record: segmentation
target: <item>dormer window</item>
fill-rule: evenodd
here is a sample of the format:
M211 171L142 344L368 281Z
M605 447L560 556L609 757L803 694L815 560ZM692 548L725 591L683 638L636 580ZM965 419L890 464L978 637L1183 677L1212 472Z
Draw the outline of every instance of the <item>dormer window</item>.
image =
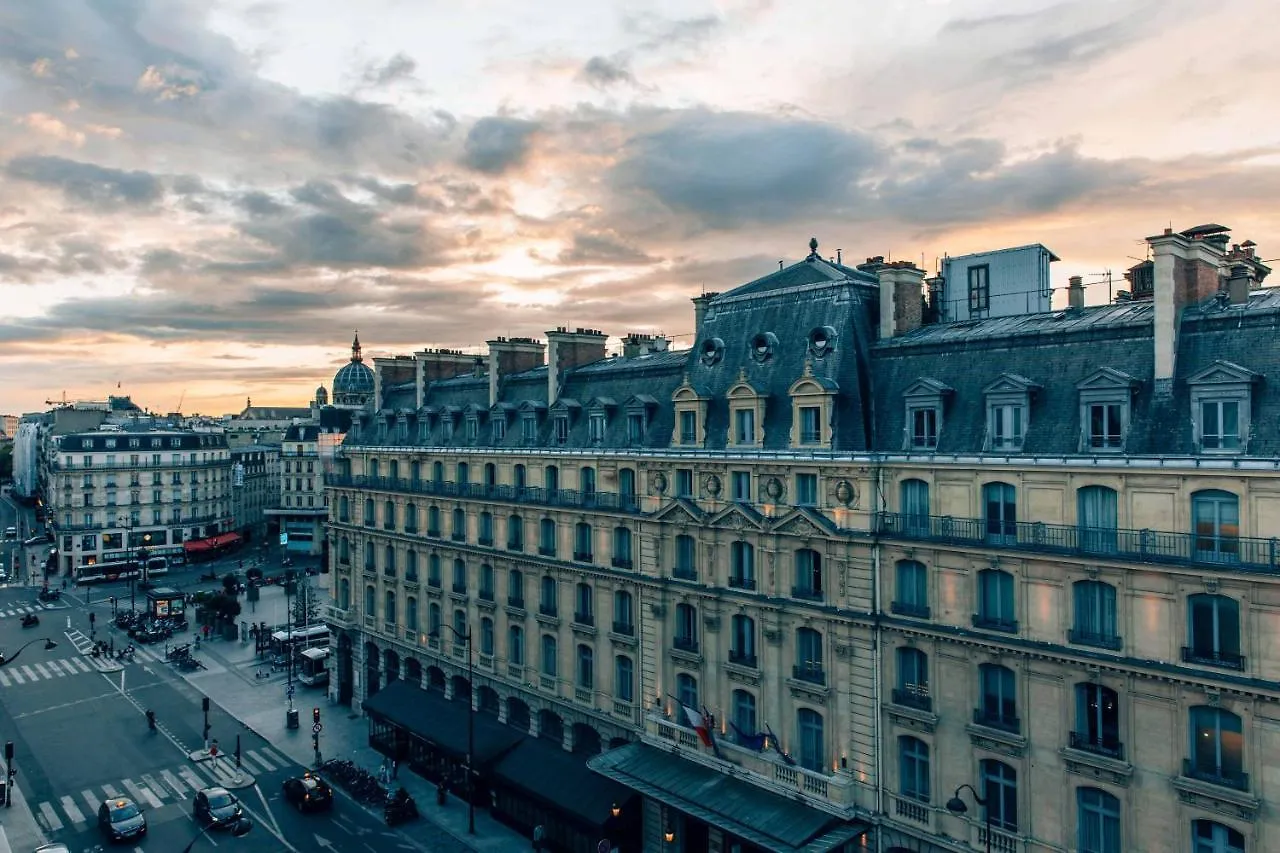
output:
M734 432L733 443L740 445L750 445L755 443L755 409L741 408L734 411Z
M1083 451L1096 453L1119 452L1124 448L1129 426L1132 396L1140 384L1136 377L1105 366L1077 384L1080 402L1080 414L1082 429L1081 441Z
M509 404L497 403L488 410L492 442L499 443L505 440L508 418L512 408Z
M672 397L675 419L675 426L672 437L672 447L700 447L705 441L705 428L708 398L699 393L691 384L687 374L681 386L674 391Z
M602 412L594 412L589 415L588 424L589 441L593 444L602 444L605 436L606 422L606 415Z
M646 394L636 394L626 400L624 407L626 413L627 439L629 446L639 446L644 444L648 431L650 413L658 408L658 400Z
M577 401L569 398L561 398L554 403L550 410L550 416L552 420L552 437L555 444L564 445L568 443L571 424L573 420L581 412L581 406Z
M524 414L521 419L521 438L524 443L529 444L535 443L537 439L537 426L536 415L530 414Z
M904 393L905 408L904 451L931 452L937 450L943 419L945 400L954 392L950 387L935 379L923 377L910 384Z
M743 369L739 374L737 382L729 388L727 396L730 412L730 427L729 442L731 446L746 447L762 445L763 441L763 427L765 400L760 391L749 382Z
M567 414L555 416L553 420L554 438L556 444L563 445L567 443L569 431L569 422Z
M628 413L627 422L628 444L635 445L643 443L646 427L645 422L646 420L645 413Z
M791 447L830 447L832 438L831 427L835 396L840 388L834 380L823 376L815 376L812 361L806 360L802 376L791 385L788 391L792 409Z
M696 412L691 410L686 410L679 413L678 424L678 439L677 443L684 445L693 445L697 444L697 427L698 421Z
M442 436L445 441L449 441L453 438L455 422L452 415L446 415L442 420Z
M1197 448L1200 452L1224 454L1238 453L1246 449L1251 425L1251 394L1253 384L1261 378L1259 374L1231 362L1217 360L1207 368L1190 377L1187 381L1191 392L1193 431Z
M465 437L467 441L472 442L477 440L479 432L479 424L478 419L471 417L466 419L465 424Z
M1022 450L1027 429L1029 425L1029 404L1032 396L1040 387L1027 378L1011 373L1005 373L984 389L987 405L987 437L985 450L997 452L1017 452Z

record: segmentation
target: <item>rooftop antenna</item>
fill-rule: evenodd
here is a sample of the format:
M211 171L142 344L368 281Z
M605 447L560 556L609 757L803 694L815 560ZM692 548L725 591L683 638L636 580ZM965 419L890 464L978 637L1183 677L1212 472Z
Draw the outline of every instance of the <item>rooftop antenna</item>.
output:
M837 264L842 264L842 249L837 248L836 259Z
M778 266L780 271L784 268L784 260L779 258L778 262Z

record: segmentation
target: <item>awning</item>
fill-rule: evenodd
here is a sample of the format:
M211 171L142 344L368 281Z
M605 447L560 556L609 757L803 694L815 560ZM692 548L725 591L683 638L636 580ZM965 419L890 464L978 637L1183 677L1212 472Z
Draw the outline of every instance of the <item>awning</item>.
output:
M209 550L228 546L242 541L239 533L230 532L203 539L186 541L183 546L185 551L189 553Z
M363 702L364 711L407 729L411 733L436 745L458 759L467 755L467 703L447 700L439 693L415 687L406 681L397 679ZM491 717L477 712L474 718L475 765L479 767L503 755L528 735L498 722Z
M632 743L594 757L587 762L591 769L636 791L774 853L826 853L866 833L870 827L868 823L845 820L706 767L641 743Z
M495 763L491 771L494 776L551 805L578 818L590 827L601 827L611 816L611 806L627 802L635 793L610 779L603 779L588 767L585 756L568 752L558 745L545 739L527 738ZM553 779L555 784L546 784Z

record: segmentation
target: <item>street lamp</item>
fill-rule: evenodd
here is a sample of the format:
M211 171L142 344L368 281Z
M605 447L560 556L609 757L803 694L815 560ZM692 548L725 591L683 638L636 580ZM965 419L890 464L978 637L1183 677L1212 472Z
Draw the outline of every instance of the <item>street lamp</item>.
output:
M947 801L946 806L948 811L957 816L964 816L967 812L967 807L964 801L959 796L962 789L968 789L977 805L984 809L984 816L986 853L991 853L992 836L991 819L991 814L988 800L980 796L970 784L963 784L955 790L954 796Z
M244 818L240 818L237 822L229 827L230 834L234 837L239 838L243 837L251 831L253 826L252 822ZM180 853L191 853L196 842L207 834L216 824L210 823L201 829L199 833L198 832Z
M451 624L444 624L454 635L465 643L467 654L468 685L471 694L468 698L468 726L467 771L466 788L468 807L468 833L474 835L475 831L473 778L472 774L474 750L474 708L475 696L474 673L472 649L472 634L469 625L465 633L459 631Z
M53 649L57 646L56 642L49 638L38 638L28 642L19 648L13 655L6 658L2 652L0 652L0 667L6 666L13 662L21 653L25 649L37 642L43 641L45 643L44 650L49 651Z

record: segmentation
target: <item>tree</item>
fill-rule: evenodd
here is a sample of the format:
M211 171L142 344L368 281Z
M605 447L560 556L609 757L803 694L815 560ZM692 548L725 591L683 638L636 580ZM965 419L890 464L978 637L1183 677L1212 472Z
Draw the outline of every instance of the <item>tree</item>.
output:
M0 446L0 481L7 481L13 478L13 441L4 441Z
M295 627L301 627L320 622L319 615L320 605L319 598L312 586L310 577L303 574L299 580L294 583L294 596L291 608L292 621Z

